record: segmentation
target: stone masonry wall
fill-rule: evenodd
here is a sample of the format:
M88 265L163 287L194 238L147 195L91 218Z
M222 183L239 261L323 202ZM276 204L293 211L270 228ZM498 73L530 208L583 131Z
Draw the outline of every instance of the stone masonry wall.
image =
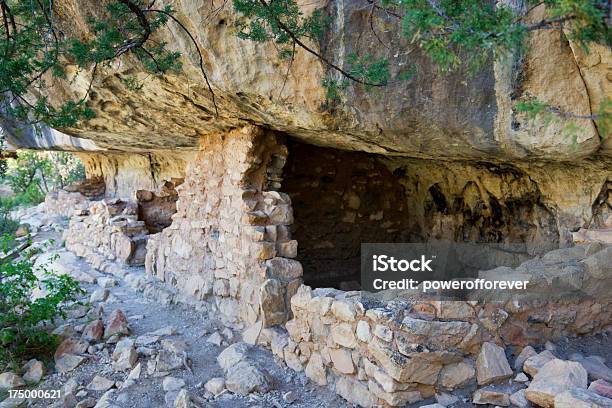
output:
M303 284L291 300L293 319L286 323L285 328L264 329L257 341L266 345L294 371L302 371L315 383L332 388L345 399L362 407L387 406L403 406L431 397L436 393L486 383L481 379L482 366L488 364L482 356L483 344L489 342L504 346L524 346L562 337L601 332L612 328L612 299L608 290L612 282L609 265L612 247L597 243L552 251L543 257L528 261L515 269L503 267L481 273L481 277L491 277L500 274L509 279L515 274L524 277L529 275L535 286L534 293L544 292L536 300L524 301L516 297L505 302L493 300L445 301L426 299L414 293L402 295L395 291L384 297L326 288L313 289ZM559 294L568 286L581 291L581 296L553 299L552 294Z
M85 258L98 269L105 269L106 264L115 261L132 266L144 264L148 232L143 221L138 220L137 205L132 202L128 202L117 199L105 199L100 201L93 202L88 208L75 211L63 236L67 248L77 255Z
M251 126L222 135L209 136L202 140L199 153L187 168L185 181L178 188L177 212L172 217L172 224L161 232L150 236L147 247L146 268L148 274L172 285L195 299L209 301L226 324L253 327L254 332L264 327L281 324L287 321L289 300L301 283L302 269L300 263L291 259L296 256L297 242L291 239L288 226L294 221L289 196L274 190L280 187L279 177L287 155L287 149L274 135Z
M88 198L79 192L69 192L62 190L49 192L45 197L44 206L45 212L51 215L56 215L66 217L71 217L77 212L87 209L91 203Z

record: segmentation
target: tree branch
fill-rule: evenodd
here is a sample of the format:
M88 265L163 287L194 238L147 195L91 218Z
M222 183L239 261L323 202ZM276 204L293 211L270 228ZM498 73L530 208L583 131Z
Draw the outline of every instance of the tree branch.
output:
M199 67L211 96L213 105L215 110L215 116L218 117L219 115L215 94L213 90L210 82L205 70L203 56L199 46L197 42L189 30L175 17L169 13L164 10L154 9L149 9L144 12L154 12L162 14L168 17L174 21L188 36L195 47L197 51L199 58Z

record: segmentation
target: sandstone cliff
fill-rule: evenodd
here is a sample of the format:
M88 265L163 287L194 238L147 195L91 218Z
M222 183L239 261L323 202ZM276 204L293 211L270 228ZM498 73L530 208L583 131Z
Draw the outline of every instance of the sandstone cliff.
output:
M552 105L580 114L596 113L603 96L611 94L610 77L612 54L606 47L593 46L589 54L570 43L560 41L558 32L547 30L532 34L527 55L509 57L502 61L492 61L478 74L471 76L463 72L445 75L438 72L420 50L401 38L397 21L379 19L376 35L369 24L370 9L365 1L301 2L304 13L323 7L334 22L320 44L312 44L341 67L349 54L355 51L389 59L395 71L402 65L417 64L417 74L410 81L398 81L382 89L367 92L361 87L349 86L341 103L334 107L326 103L322 79L328 75L335 76L319 60L301 49L291 66L279 58L273 44L258 44L237 38L234 26L235 16L230 3L220 1L186 0L174 4L177 18L193 33L204 55L206 70L210 76L219 106L219 117L215 117L210 95L197 66L196 52L185 33L175 24L169 23L156 40L169 42L171 48L183 53L184 69L180 75L169 75L162 78L147 75L136 61L128 57L99 72L94 84L90 104L97 114L96 118L74 129L63 129L69 134L93 140L99 146L115 150L194 149L201 136L249 124L255 124L283 132L309 143L339 148L403 156L430 158L463 158L502 161L530 159L575 161L587 157L602 156L609 160L612 144L601 141L596 128L590 120L581 120L575 139L563 135L564 121L546 126L526 121L513 110L513 104L527 95L535 96ZM63 0L56 3L63 30L71 35L88 36L87 19L102 12L103 2ZM88 73L81 73L70 83L56 84L52 92L55 98L71 94L82 95L89 82ZM123 79L129 76L144 81L141 91L130 90ZM532 12L534 21L541 18L545 10L541 7ZM389 49L381 45L380 40L392 45Z

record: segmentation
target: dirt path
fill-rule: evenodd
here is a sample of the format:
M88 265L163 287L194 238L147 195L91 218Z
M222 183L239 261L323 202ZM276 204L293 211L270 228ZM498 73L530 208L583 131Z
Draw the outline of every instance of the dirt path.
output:
M243 396L226 391L215 397L204 389L204 385L210 378L223 377L223 371L217 362L217 356L230 344L240 341L239 333L232 333L205 314L187 306L161 304L145 297L115 276L104 274L94 270L88 263L57 247L54 252L61 254L56 264L67 270L116 280L118 285L109 287L110 295L106 301L93 303L84 311L79 312L85 316L68 319L62 323L77 331L72 337L79 338L79 331L94 318L98 307L102 306L105 322L113 310L119 309L127 316L131 333L129 337L135 340L140 336L162 329L177 332L173 335L161 336L159 340L138 349L138 361L141 365L141 377L132 385L126 388L121 385L127 378L129 371L118 371L113 368L111 356L115 345L104 341L91 343L100 350L85 354L88 360L69 373L51 373L39 388L50 389L73 388L74 401L82 401L84 407L98 402L96 407L155 408L174 406L163 386L164 378L169 377L184 380L186 389L202 406L214 408L247 407L326 407L337 408L351 406L328 389L312 384L304 375L280 366L269 351L259 347L253 347L249 354L249 360L257 361L259 367L263 367L269 376L271 391ZM185 366L165 374L157 372L149 374L147 370L148 364L161 348L160 343L164 340L185 341L192 373ZM106 391L93 391L86 388L97 375L116 382L112 389L119 388L112 393L111 405L99 405L99 400ZM30 403L30 407L64 407L73 406L70 401L39 400ZM97 284L82 283L88 294L81 299L87 304L92 293L102 288ZM219 333L223 339L223 344L219 346L206 341L214 333ZM44 239L54 239L61 244L60 233L44 233ZM130 273L145 273L141 268L130 268Z

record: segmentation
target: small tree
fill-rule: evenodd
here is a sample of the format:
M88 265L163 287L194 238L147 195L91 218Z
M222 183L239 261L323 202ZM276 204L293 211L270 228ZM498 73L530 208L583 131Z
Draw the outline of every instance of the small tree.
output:
M12 254L11 251L14 246L10 237L4 236L1 240L4 253L0 259L0 372L24 358L44 355L57 345L57 337L50 333L45 324L53 322L58 317L66 317L66 308L71 302L75 302L82 291L77 281L66 275L58 275L49 270L49 264L35 267L28 251L24 251L20 254Z

